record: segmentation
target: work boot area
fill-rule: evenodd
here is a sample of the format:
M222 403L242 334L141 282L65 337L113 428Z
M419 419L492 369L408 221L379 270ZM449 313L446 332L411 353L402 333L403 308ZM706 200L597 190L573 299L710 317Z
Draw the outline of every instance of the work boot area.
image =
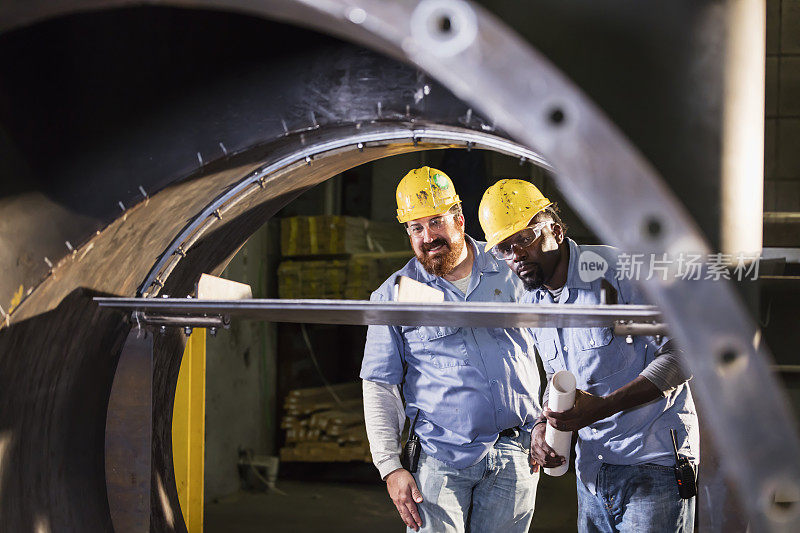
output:
M433 532L800 532L800 361L796 340L800 309L800 0L593 3L587 0L413 0L389 3L360 0L137 1L17 0L0 3L0 532Z

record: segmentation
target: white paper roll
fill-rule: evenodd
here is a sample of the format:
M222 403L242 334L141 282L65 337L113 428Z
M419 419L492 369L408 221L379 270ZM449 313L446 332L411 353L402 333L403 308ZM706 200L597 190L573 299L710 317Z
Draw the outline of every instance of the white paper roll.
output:
M576 380L573 374L565 369L554 374L551 380L548 405L552 411L560 412L572 408L575 400ZM554 428L549 424L546 424L545 441L558 455L563 456L566 460L564 464L556 468L544 468L545 474L556 477L563 475L568 469L570 457L572 432L561 431Z

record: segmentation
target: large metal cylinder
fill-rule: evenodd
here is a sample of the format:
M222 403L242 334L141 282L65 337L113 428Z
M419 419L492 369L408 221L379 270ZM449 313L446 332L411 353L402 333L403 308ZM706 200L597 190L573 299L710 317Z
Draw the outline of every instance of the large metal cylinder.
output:
M0 197L0 300L6 320L0 334L0 518L4 530L111 530L103 457L108 400L122 344L131 326L121 314L101 311L89 300L93 294L185 296L201 272L215 272L254 230L302 191L350 167L388 155L429 148L479 145L517 155L542 153L553 164L560 188L592 228L609 243L648 253L717 249L719 245L724 25L726 7L716 2L676 2L658 9L635 2L613 8L587 1L493 2L490 7L524 38L477 5L455 0L410 2L332 1L321 7L293 0L174 2L183 8L114 8L130 1L26 2L19 0L0 6L0 149L4 190ZM665 283L644 283L693 353L694 387L709 410L710 425L756 525L777 530L797 524L797 510L774 505L774 494L798 487L798 438L784 401L766 367L767 355L752 348L754 326L728 285ZM174 334L155 339L153 367L151 530L184 530L172 472L169 428L182 339ZM262 19L277 19L353 40L358 46ZM791 460L779 470L768 460L778 454ZM558 71L534 46L559 65Z

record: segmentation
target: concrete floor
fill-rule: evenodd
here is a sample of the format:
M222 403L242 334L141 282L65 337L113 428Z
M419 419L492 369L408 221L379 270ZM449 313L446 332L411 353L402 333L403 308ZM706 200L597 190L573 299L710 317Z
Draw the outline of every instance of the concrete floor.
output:
M379 532L405 531L383 484L314 482L280 480L277 487L285 494L252 492L241 492L205 505L205 533L243 533L272 531L300 533L324 531L328 533ZM575 479L573 471L560 478L541 477L538 489L536 510L530 532L566 533L575 531Z

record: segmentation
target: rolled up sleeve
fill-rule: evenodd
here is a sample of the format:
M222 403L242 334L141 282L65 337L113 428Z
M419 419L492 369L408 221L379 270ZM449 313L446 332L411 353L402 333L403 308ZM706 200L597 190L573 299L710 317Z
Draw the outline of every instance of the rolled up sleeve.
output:
M674 341L667 341L656 353L654 358L644 369L640 374L656 386L662 393L666 397L671 391L692 378L691 374L683 363L681 350L675 346Z

